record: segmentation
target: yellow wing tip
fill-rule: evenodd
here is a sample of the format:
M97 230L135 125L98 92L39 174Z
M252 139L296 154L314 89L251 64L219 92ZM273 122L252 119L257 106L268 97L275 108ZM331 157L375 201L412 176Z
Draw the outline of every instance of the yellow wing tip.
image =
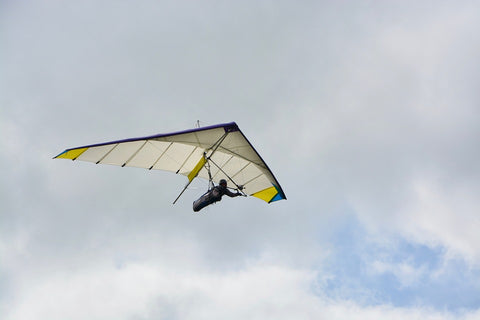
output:
M268 203L276 196L278 192L276 188L273 186L266 189L260 191L253 194L251 195L265 201Z
M55 157L54 159L60 158L61 159L69 159L74 160L79 157L82 153L86 151L89 148L77 148L79 149L75 149L67 150Z
M275 185L273 186L265 189L255 193L251 195L265 201L265 202L269 203L284 199L287 199L281 190L279 190Z

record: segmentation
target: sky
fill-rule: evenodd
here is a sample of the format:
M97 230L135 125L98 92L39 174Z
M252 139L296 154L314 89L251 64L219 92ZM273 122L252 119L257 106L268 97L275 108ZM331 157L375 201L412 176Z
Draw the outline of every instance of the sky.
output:
M450 319L480 320L480 147L480 31L480 3L473 1L116 1L7 1L0 2L0 305L1 320L65 319ZM198 120L202 126L235 121L275 174L288 199L268 205L254 197L228 199L193 214L191 203L206 190L207 182L198 182L190 187L175 206L171 204L185 184L187 178L164 172L51 159L66 148L193 128Z

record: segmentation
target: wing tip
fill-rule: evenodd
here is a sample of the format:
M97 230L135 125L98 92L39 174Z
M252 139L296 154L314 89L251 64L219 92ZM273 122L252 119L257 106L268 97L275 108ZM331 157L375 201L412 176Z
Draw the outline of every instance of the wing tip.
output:
M89 148L75 148L73 149L68 149L64 151L52 159L62 158L60 159L66 159L75 160Z
M67 151L66 149L65 151L64 151L57 155L52 158L53 159L61 158L61 156L65 154Z

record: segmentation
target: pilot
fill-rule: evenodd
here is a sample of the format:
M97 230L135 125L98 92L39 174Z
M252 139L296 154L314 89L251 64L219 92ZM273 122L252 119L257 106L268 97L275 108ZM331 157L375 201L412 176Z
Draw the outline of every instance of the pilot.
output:
M226 194L230 197L236 197L242 195L240 192L234 193L230 191L227 187L227 183L225 179L221 179L218 186L216 186L209 191L204 194L200 198L193 202L193 208L194 212L198 212L203 208L209 205L221 200L222 196Z
M230 197L236 197L241 195L241 193L237 191L236 193L231 192L227 187L227 182L225 179L221 179L218 186L214 187L212 191L212 197L214 202L220 201L223 195L227 195Z

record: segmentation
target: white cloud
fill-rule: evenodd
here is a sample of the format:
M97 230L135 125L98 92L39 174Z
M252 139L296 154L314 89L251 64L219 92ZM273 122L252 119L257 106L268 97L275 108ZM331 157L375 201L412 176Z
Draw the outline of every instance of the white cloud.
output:
M24 320L49 319L174 319L262 319L266 318L287 319L297 318L312 319L455 319L455 315L422 308L396 308L386 305L371 307L365 307L349 301L336 301L314 294L310 288L315 275L312 271L254 263L246 269L224 273L178 270L170 269L158 264L134 264L121 268L105 265L89 269L79 269L68 273L50 274L18 292L16 302L10 306L6 319Z
M371 233L383 240L393 235L432 246L446 246L450 255L458 254L476 264L479 260L477 213L479 208L478 93L478 9L475 4L362 4L354 3L293 5L289 3L259 4L255 1L232 5L146 2L141 5L88 2L69 4L54 1L49 3L7 4L2 12L2 42L6 43L1 99L2 109L0 147L2 171L1 189L0 284L7 283L0 311L10 319L121 318L210 318L417 319L478 318L478 313L450 314L424 308L397 308L388 305L364 306L354 301L328 299L327 294L310 288L319 275L310 269L327 259L325 234L338 232L335 222L353 212ZM192 127L197 118L208 123L236 120L279 178L290 200L269 206L245 199L240 206L231 198L201 215L192 215L190 200L170 206L182 183L177 177L126 169L57 162L49 159L66 147ZM374 256L373 269L380 274L393 274L404 287L413 287L425 270L408 261L395 264ZM251 262L261 255L263 263Z
M433 184L425 181L418 181L414 187L416 198L402 212L402 216L405 220L400 228L402 228L404 233L408 234L418 241L431 244L438 243L447 244L450 251L448 254L453 257L461 255L470 262L477 265L480 261L480 237L478 233L480 226L480 217L477 216L480 209L480 204L475 192L467 186L452 185L447 187L441 187L437 184Z
M386 10L386 20L375 20L375 13L363 29L363 37L355 38L360 43L347 55L339 56L338 69L328 74L333 78L325 89L309 100L292 119L290 115L280 118L285 124L292 123L298 125L300 142L292 144L294 158L312 169L307 174L315 176L315 180L331 197L348 203L370 230L381 233L399 233L407 238L434 246L440 244L472 261L479 261L478 237L474 230L480 225L475 215L480 205L477 195L480 189L478 163L478 138L480 125L477 105L478 93L470 84L478 82L476 53L480 52L480 43L471 37L479 27L474 10L469 4L460 7L442 6L408 15L401 15L403 8L396 12Z

